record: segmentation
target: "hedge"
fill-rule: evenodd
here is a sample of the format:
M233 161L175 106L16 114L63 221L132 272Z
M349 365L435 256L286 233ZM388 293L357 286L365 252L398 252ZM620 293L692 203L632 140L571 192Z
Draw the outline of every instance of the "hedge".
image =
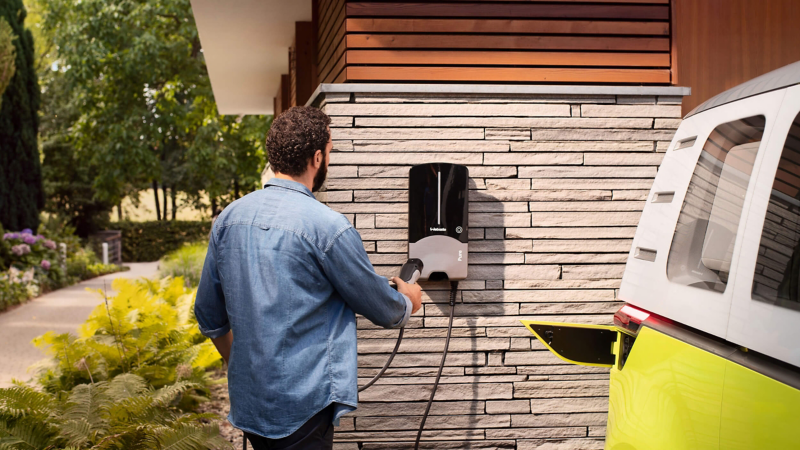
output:
M211 225L211 221L153 221L149 222L119 222L112 225L114 228L122 231L122 258L124 262L145 262L158 260L167 253L179 248L185 243L202 241L207 242Z

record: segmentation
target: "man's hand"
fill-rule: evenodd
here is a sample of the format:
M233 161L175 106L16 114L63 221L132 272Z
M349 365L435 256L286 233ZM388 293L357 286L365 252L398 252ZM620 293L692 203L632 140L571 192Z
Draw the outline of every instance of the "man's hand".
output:
M399 292L409 297L413 307L412 310L412 314L417 312L422 307L421 288L418 284L410 284L398 277L394 277L390 280L395 283Z

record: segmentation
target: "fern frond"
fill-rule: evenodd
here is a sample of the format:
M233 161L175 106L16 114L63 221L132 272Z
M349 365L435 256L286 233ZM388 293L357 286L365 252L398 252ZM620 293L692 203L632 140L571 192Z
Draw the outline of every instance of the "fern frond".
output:
M207 425L179 424L173 428L163 427L153 430L153 434L145 439L145 442L160 450L205 450L211 447L211 442L218 434L218 429Z
M69 395L66 407L63 414L63 419L69 421L86 421L90 426L91 431L99 430L106 426L106 421L103 416L113 403L109 397L104 394L107 387L107 382L99 382L94 384L87 384L76 386Z
M28 417L10 422L0 421L0 428L7 437L3 439L6 445L11 445L7 448L18 450L25 449L37 450L44 448L49 443L52 434L45 422Z
M74 420L58 423L57 426L59 433L59 437L66 440L67 444L73 446L82 447L89 443L91 432L91 426L89 422L83 419L78 420Z
M116 423L128 423L147 418L153 416L154 410L160 407L149 395L142 395L125 399L115 403L109 411L109 417Z
M212 342L209 340L195 346L197 349L197 355L192 360L192 367L199 368L205 370L214 367L221 366L222 358L220 354L216 349Z
M143 394L143 393L147 392L148 385L145 379L135 374L126 373L117 376L108 383L105 393L112 401L116 402Z
M27 386L15 386L8 388L0 389L0 414L7 417L18 418L29 415L47 415L52 412L53 396L44 393L38 392Z
M165 405L173 401L179 396L187 391L198 387L199 386L195 383L184 381L180 381L170 385L166 386L158 390L154 391L151 395L154 400L163 405Z
M22 445L24 449L25 448L29 448L25 442L17 438L13 437L2 437L0 440L0 450L18 450Z

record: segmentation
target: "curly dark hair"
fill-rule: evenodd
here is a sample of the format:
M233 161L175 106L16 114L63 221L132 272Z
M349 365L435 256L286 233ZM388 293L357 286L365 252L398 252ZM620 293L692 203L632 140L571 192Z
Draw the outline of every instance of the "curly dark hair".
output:
M267 137L266 146L268 153L268 159L273 171L293 176L300 176L306 171L309 162L317 150L321 150L324 156L325 149L330 136L327 128L331 122L330 118L317 108L304 106L295 106L284 112L274 119Z

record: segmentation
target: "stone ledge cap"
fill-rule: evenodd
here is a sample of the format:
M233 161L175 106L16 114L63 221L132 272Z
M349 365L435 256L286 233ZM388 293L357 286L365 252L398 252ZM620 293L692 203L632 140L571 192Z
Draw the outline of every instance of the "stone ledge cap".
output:
M328 93L384 93L407 94L468 94L525 95L534 94L545 95L614 95L637 96L689 96L692 90L688 87L672 86L622 86L600 85L487 85L465 84L396 84L374 83L322 83L317 88L307 102L306 107L317 103L322 95Z

